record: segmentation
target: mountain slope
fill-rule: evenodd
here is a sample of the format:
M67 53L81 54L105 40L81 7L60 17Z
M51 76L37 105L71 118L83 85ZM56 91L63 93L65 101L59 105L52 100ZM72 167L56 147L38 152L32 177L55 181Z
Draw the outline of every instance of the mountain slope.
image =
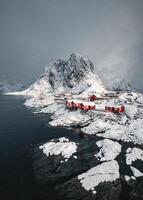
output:
M45 73L42 74L39 79L36 80L29 88L24 91L23 91L18 94L25 95L35 96L38 95L44 95L50 93L56 93L69 92L73 93L78 94L84 91L91 92L91 91L96 92L100 92L105 91L105 88L102 83L95 70L95 67L91 61L77 54L71 54L70 58L66 61L58 59L54 63L49 65L45 70Z
M6 93L10 92L19 91L25 87L20 83L14 81L12 82L0 81L0 93Z
M124 79L120 79L122 80L114 80L112 84L112 89L118 91L133 91L134 90L131 86L129 82L128 82Z

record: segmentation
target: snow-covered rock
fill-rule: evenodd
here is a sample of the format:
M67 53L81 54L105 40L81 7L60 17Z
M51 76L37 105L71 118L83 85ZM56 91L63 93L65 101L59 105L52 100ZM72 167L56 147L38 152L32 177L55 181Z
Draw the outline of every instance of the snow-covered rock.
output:
M92 122L87 126L82 128L82 131L85 133L90 135L99 133L104 132L107 130L108 130L108 124L101 119L98 119Z
M51 141L40 146L39 149L41 149L45 155L46 154L47 156L54 155L59 155L61 154L65 160L66 162L75 152L76 154L77 148L77 144L73 142L70 142L69 139L68 139L64 137L61 138L60 137L56 143L54 140L51 140Z
M127 165L132 165L132 163L138 159L142 161L143 161L143 150L142 150L138 148L134 147L135 148L128 148L126 152L126 161Z
M143 176L143 173L139 171L139 170L132 166L130 167L132 171L134 176L137 177Z
M136 101L138 102L136 103L143 104L143 95L141 94L139 94Z
M135 102L137 99L139 94L138 94L134 92L124 92L126 91L122 92L120 96L119 95L120 99L121 99L131 104Z
M25 103L24 104L29 107L33 107L38 108L44 107L50 105L54 103L54 97L51 95L47 95L42 97L36 96L38 97L34 98L35 97L27 99Z
M108 139L104 139L104 140L99 141L96 143L97 145L100 149L99 154L98 152L95 156L101 160L99 161L108 161L113 160L120 154L121 150L121 145L117 142L113 142L113 141Z
M49 77L47 73L43 73L28 89L22 91L10 93L7 93L13 95L18 95L31 96L35 98L36 99L41 96L46 95L52 92L52 88L49 82Z
M57 113L56 111L52 117L53 120L50 123L50 125L55 126L76 126L81 125L79 126L84 126L90 122L91 120L91 118L87 115L82 114L80 111L70 111L66 110L62 109L59 109ZM62 111L64 110L64 112Z
M51 113L51 114L64 107L64 105L63 104L59 104L54 102L55 103L49 104L51 105L45 106L45 107L40 109L38 112L41 113Z
M125 175L125 179L127 182L130 181L131 178L129 177L131 176Z
M130 105L126 105L126 109L125 112L128 118L129 117L131 119L133 119L137 113L138 112L137 107L138 106Z
M100 183L111 181L114 181L119 178L119 166L117 162L118 161L113 160L112 161L106 162L103 163L97 166L92 168L86 172L78 176L78 178L80 182L85 189L89 191L89 190L96 191L95 186L96 188L99 184Z
M51 92L52 90L52 88L49 82L49 78L47 73L43 73L40 77L40 78L37 79L36 82L31 85L27 90L26 90L22 92L26 94L23 95L35 96L35 97L47 94Z
M131 123L126 125L118 124L118 121L117 121L113 124L108 122L107 124L108 128L105 132L96 134L98 135L98 136L110 139L112 139L120 141L120 140L126 142L130 142L139 144L143 144L143 120L141 119L136 119L129 122Z

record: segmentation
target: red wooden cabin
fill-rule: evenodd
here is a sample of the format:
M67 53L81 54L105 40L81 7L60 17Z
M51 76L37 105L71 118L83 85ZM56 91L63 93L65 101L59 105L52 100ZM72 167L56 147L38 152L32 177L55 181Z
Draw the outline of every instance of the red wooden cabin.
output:
M125 108L126 107L122 106L119 108L115 107L105 106L105 111L107 112L111 112L116 113L125 112Z
M78 101L74 100L76 101L73 100L71 101L66 101L66 106L69 108L74 108L84 110L84 111L93 110L95 109L95 104L90 102L82 102Z
M95 95L91 95L93 96L90 96L89 100L90 98L90 101L94 101L98 99L97 98Z
M125 112L125 106L121 106L120 111L121 112Z

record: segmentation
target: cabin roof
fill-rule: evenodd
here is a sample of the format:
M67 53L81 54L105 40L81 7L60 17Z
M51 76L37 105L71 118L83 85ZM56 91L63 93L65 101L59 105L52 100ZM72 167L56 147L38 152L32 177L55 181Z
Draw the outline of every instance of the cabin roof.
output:
M70 99L72 100L67 100L67 102L81 103L86 106L95 106L95 103L93 102L89 102L80 100Z

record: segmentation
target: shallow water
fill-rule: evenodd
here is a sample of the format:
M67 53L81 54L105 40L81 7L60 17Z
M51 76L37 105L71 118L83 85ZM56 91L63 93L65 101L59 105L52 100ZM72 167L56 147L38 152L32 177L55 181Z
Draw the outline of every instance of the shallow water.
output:
M48 115L33 114L32 110L27 108L23 105L24 99L20 97L14 96L0 96L0 183L0 198L6 200L10 199L19 200L25 200L40 199L33 173L32 162L32 151L36 145L40 143L45 142L50 139L54 138L58 138L64 136L72 137L76 137L75 134L71 134L71 131L69 130L58 128L53 128L48 125L49 117Z

